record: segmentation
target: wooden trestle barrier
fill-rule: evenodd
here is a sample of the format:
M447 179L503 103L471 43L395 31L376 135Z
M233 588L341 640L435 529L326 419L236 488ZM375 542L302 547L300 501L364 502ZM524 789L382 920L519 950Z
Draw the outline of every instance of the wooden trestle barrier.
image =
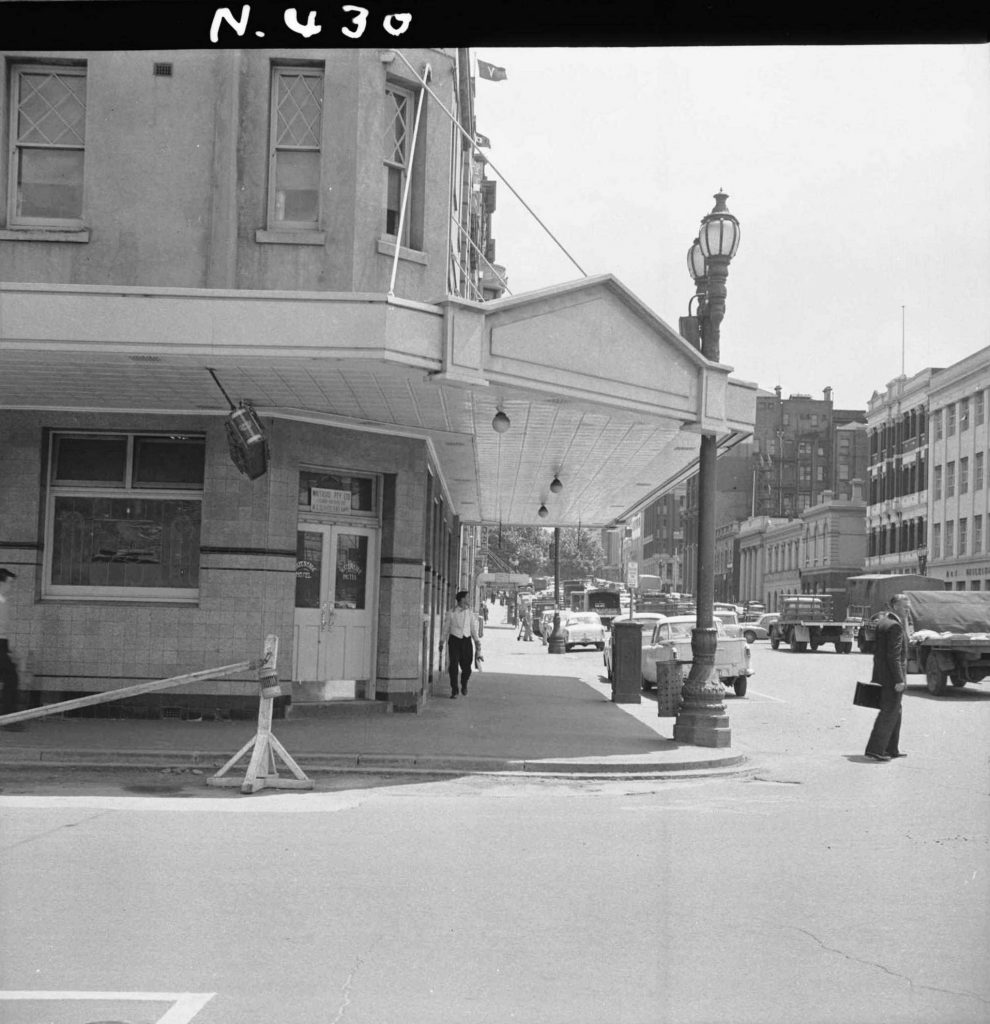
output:
M40 718L73 710L246 671L257 670L261 689L257 734L213 776L206 780L210 786L240 786L243 793L253 793L262 788L313 789L313 783L301 770L282 745L271 733L273 699L281 694L277 674L278 637L269 634L265 640L263 656L257 659L143 683L23 710L0 717L0 726ZM223 777L252 747L253 753L243 782ZM275 759L276 753L294 775L293 780L279 777Z
M246 744L213 776L206 780L210 786L240 786L242 793L252 793L264 788L289 789L313 789L313 783L302 771L271 731L273 698L280 695L276 664L279 638L270 634L265 641L264 655L259 666L259 677L261 689L257 731L255 737ZM249 750L251 756L243 782L225 776ZM276 755L283 761L295 778L290 779L279 776Z

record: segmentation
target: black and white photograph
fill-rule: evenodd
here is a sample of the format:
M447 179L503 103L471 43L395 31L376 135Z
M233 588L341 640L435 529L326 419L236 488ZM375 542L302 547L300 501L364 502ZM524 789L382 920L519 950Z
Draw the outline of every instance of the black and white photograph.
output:
M0 9L0 1023L21 1024L987 1024L990 1005L990 24L945 11L819 11L812 26L736 6L391 3L319 5L14 0Z

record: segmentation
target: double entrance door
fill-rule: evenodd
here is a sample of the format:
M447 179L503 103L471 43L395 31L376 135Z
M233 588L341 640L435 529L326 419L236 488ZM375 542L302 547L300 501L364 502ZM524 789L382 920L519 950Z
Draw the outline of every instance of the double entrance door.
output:
M373 668L375 590L378 530L348 525L300 524L297 531L293 679L300 683L322 684L322 691L326 697L343 696L348 683L357 683L355 697L374 696L366 692ZM339 683L341 692L334 692L333 683Z

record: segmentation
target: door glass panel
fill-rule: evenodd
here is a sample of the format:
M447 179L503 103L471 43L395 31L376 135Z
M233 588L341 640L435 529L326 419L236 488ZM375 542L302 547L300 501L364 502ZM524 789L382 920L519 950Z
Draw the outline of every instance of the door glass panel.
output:
M300 608L318 608L320 604L323 534L318 532L297 531L296 589L295 594L295 607Z
M335 583L334 608L364 610L366 601L368 547L368 536L342 533L338 535Z

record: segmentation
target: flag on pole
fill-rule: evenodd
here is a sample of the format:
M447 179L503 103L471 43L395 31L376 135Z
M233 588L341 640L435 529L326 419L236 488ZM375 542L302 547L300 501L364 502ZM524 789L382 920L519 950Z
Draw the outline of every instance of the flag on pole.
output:
M507 80L507 75L505 69L492 64L479 58L477 62L478 66L478 74L480 78L495 81Z
M476 131L475 136L475 142L478 147L483 148L490 148L491 144L488 137Z

